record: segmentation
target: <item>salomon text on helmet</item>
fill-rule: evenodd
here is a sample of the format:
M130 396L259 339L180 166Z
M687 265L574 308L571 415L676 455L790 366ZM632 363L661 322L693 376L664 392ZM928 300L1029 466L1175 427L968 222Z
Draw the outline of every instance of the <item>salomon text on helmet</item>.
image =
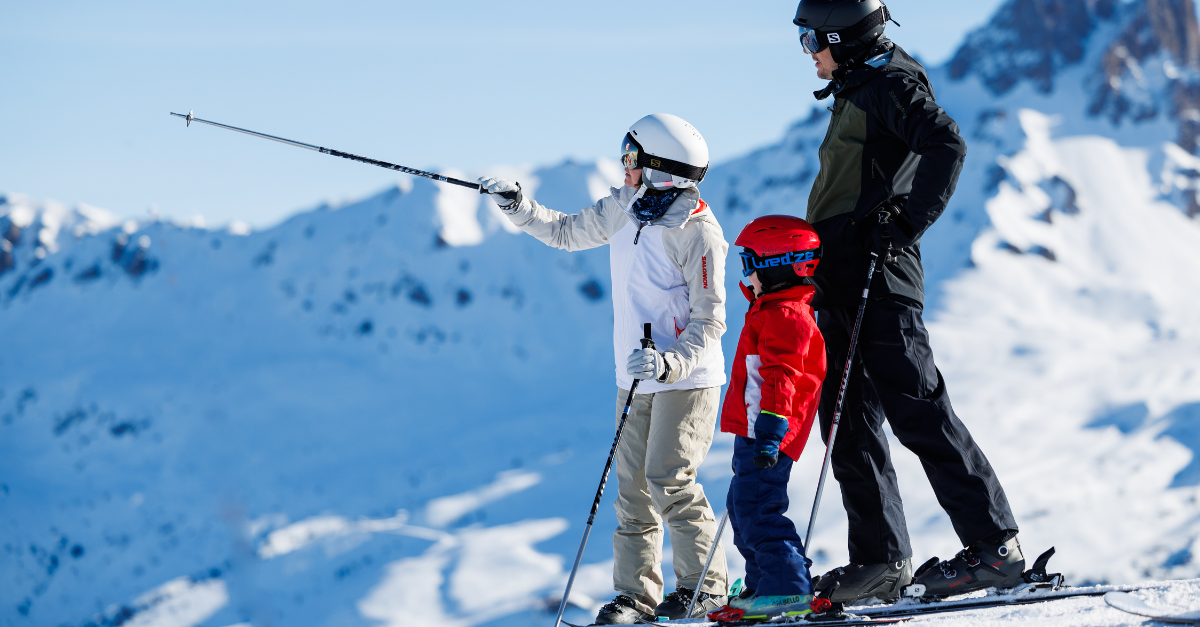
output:
M709 151L705 140L695 128L679 117L668 114L652 114L641 119L631 126L622 143L622 163L628 169L642 168L642 180L649 187L656 189L691 188L704 179L709 163Z
M806 52L815 54L830 47L833 60L841 64L870 49L883 33L887 22L891 17L886 6L879 0L800 0L794 22L800 29L800 40Z
M735 241L735 245L743 247L742 258L744 276L748 276L756 271L760 272L759 278L765 286L781 282L791 277L812 277L820 260L820 243L819 236L810 224L804 220L793 216L769 215L754 219L745 226Z

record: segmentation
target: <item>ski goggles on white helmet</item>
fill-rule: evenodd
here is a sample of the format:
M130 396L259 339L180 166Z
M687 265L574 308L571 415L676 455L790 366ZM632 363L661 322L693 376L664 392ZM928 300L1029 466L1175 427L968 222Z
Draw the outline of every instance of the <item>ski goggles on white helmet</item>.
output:
M628 132L622 140L621 149L621 162L624 168L631 170L639 168L638 159L640 151L640 147Z
M677 176L696 181L703 180L707 170L707 165L700 167L658 156L647 154L631 134L627 133L622 141L622 148L621 163L627 169L650 168L666 174Z

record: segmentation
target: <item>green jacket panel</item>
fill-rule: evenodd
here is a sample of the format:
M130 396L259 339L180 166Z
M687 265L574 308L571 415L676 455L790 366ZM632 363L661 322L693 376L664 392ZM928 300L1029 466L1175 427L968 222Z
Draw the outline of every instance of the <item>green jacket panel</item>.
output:
M861 184L864 147L867 137L867 113L847 99L836 99L827 135L819 150L820 170L810 195L806 220L811 224L839 215L853 212L858 204L862 189Z

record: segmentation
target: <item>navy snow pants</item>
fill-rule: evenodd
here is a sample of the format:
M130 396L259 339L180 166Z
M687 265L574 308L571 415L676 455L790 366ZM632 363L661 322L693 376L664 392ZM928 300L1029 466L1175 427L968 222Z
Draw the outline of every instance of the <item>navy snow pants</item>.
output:
M783 515L788 507L787 485L794 460L781 453L777 465L769 469L758 468L753 461L753 439L738 436L735 440L733 463L734 476L728 492L727 505L734 533L734 544L746 561L746 586L761 596L814 594L809 569L811 565L793 522Z

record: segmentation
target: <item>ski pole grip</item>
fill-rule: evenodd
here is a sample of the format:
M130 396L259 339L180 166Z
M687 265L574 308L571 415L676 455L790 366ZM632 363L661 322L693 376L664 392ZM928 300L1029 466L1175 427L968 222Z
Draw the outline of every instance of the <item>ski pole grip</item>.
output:
M651 333L651 323L644 323L644 338L641 340L643 348L654 348L655 346Z

